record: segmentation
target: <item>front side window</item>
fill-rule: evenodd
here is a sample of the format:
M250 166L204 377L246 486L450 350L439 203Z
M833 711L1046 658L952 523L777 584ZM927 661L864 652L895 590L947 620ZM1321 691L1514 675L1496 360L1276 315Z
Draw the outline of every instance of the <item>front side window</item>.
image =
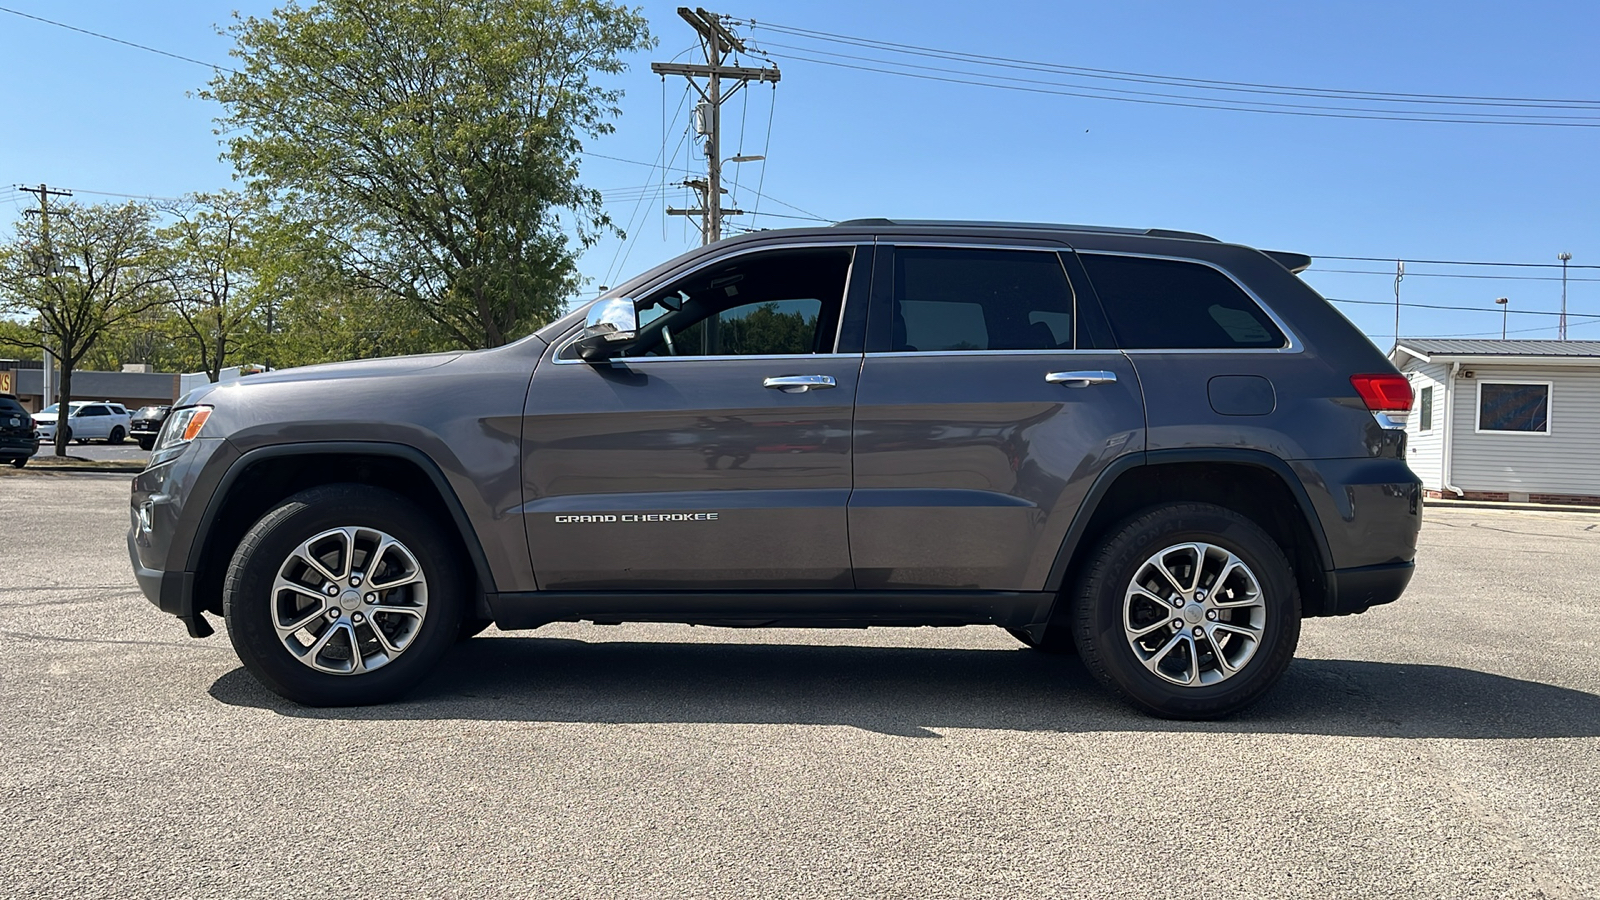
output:
M624 354L629 357L679 357L797 355L832 352L853 255L853 247L792 248L741 255L710 265L637 300L642 337Z
M1122 349L1275 349L1287 346L1286 337L1254 300L1226 275L1210 266L1178 260L1084 253L1079 255Z
M1499 432L1547 434L1550 426L1550 383L1526 383L1480 382L1478 396L1478 430L1484 432Z
M1419 430L1424 432L1432 430L1433 425L1433 412L1434 390L1433 386L1424 386L1419 393Z
M890 352L935 352L1001 350L1060 350L1074 347L1074 297L1058 256L1047 251L901 247L895 251Z

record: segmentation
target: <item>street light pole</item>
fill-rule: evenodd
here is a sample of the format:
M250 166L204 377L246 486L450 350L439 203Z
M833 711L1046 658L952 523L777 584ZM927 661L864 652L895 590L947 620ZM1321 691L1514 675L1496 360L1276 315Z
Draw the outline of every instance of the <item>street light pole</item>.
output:
M1505 297L1495 299L1495 303L1502 306L1503 310L1502 340L1506 339L1507 335L1507 324L1509 312L1509 298Z
M1567 340L1567 277L1568 263L1572 257L1571 253L1562 251L1557 255L1562 264L1562 287L1561 310L1559 322L1559 340Z

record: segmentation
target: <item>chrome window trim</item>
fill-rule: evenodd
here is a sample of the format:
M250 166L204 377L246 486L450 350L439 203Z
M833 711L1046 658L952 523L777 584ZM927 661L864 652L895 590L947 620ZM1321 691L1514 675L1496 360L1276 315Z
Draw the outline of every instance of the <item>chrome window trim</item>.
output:
M1237 286L1279 329L1288 343L1283 347L1187 348L1139 348L1120 348L1122 352L1129 354L1234 354L1238 353L1267 354L1302 353L1303 347L1296 334L1287 324L1257 293L1220 265L1199 258L1158 254L1115 251L1087 250L1074 250L1079 255L1115 256L1151 259L1196 264L1210 268L1220 273ZM1092 286L1092 274L1089 278Z
M633 293L637 295L645 294L673 281L690 276L703 269L724 261L759 252L804 248L847 247L856 250L847 269L846 279L840 300L839 317L833 349L837 350L853 271L861 248L866 247L870 252L874 245L870 240L828 240L824 241L792 240L783 242L738 248L726 253L714 255L684 270L666 274L655 282L648 283ZM678 357L617 357L631 361L649 359L680 359L684 360L826 358L838 355L830 354L708 356ZM552 344L555 348L552 360L555 364L592 364L580 358L564 359L562 354L581 337L582 321L571 332ZM842 354L853 359L861 354Z
M766 361L799 360L861 360L862 353L830 353L825 354L726 355L670 357L620 357L592 362L581 359L557 359L556 363L565 365L580 364L595 366L631 367L638 364L686 363L690 362L751 360Z
M878 246L886 246L892 251L901 247L915 248L1029 251L1055 255L1072 300L1072 326L1074 347L1070 349L982 350L897 351L867 352L868 358L899 358L933 356L1052 355L1089 352L1101 353L1118 351L1080 349L1076 347L1079 328L1079 299L1072 278L1060 256L1061 252L1073 252L1069 245L1063 244L1048 246L1036 244L988 243L951 243L947 241L901 241L880 238ZM890 302L893 302L892 283Z

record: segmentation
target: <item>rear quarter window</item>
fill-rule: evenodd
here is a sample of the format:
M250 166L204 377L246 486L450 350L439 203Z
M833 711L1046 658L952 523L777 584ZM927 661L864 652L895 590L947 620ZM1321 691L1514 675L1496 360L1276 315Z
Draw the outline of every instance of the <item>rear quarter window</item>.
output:
M1287 346L1288 340L1263 309L1228 276L1210 266L1177 260L1083 253L1079 256L1109 319L1119 346L1124 349L1275 349Z

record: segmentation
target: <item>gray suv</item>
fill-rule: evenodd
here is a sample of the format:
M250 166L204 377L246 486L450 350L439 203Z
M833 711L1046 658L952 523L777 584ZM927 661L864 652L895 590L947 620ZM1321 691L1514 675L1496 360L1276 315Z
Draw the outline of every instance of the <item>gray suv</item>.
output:
M866 220L729 239L661 264L521 341L494 350L348 362L266 374L192 391L174 407L133 490L129 552L143 592L200 638L219 614L244 665L272 691L307 705L383 702L416 685L454 643L491 625L514 630L574 620L825 627L997 624L1040 652L1076 653L1105 686L1154 715L1183 718L1223 716L1259 698L1290 664L1303 617L1349 615L1398 598L1411 576L1420 518L1418 481L1403 460L1410 386L1368 340L1298 277L1308 257L1241 247L1194 233L1073 226Z

